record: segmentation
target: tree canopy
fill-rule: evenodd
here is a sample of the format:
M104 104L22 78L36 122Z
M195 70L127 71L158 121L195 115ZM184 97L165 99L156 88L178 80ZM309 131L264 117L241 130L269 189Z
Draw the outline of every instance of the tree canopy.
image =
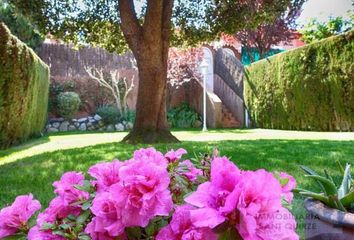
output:
M13 6L12 6L5 1L4 0L0 0L0 21L4 22L8 27L10 29L11 33L18 37L21 41L25 42L28 46L35 50L37 49L39 45L43 42L44 38L28 20L26 17L16 11Z
M240 41L245 48L252 61L254 61L253 56L253 49L257 50L260 56L260 58L264 58L271 49L271 47L282 42L288 42L296 37L296 20L300 15L302 6L306 0L293 0L287 4L287 10L278 15L272 22L265 22L260 24L255 28L251 28L246 26L235 34L236 38Z
M125 51L129 48L123 34L121 27L121 17L119 11L119 0L60 0L56 1L46 0L10 0L21 12L30 17L43 33L49 33L60 39L74 43L86 43L103 48L111 52L121 53ZM258 0L254 1L250 0L227 1L217 0L195 0L191 1L187 0L174 0L171 25L172 31L171 41L172 45L179 46L193 46L201 42L212 40L218 37L221 32L232 34L241 29L248 28L254 28L263 22L270 22L286 11L291 0ZM137 18L140 26L143 27L146 19L147 3L153 1L135 0L131 0L129 4L134 4Z
M321 22L315 19L311 19L311 21L304 26L300 31L302 35L301 39L307 43L312 43L328 37L340 34L354 29L354 14L351 14L350 19L351 17L351 20L347 20L342 17L329 18L327 22Z

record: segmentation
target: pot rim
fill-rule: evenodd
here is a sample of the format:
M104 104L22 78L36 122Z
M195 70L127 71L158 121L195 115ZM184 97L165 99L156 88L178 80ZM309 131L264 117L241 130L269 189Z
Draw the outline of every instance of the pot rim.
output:
M349 212L345 212L335 209L331 208L327 206L323 203L317 200L310 198L306 198L304 202L305 209L310 213L316 216L322 220L329 223L333 224L334 226L351 228L354 229L354 214Z

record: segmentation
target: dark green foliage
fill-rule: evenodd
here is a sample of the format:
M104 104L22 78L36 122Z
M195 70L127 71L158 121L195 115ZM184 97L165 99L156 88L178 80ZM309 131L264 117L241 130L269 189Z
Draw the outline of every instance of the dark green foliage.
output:
M347 20L342 17L331 18L326 22L320 22L316 19L313 19L301 29L300 30L301 36L301 40L302 40L307 43L311 43L327 38L331 36L338 35L345 32L350 31L354 29L354 14L350 15L351 20Z
M180 106L172 108L168 111L168 121L171 127L174 128L189 128L194 127L197 120L200 120L199 114L187 104L183 102Z
M58 113L63 117L67 119L70 119L76 114L79 109L81 102L80 98L78 94L74 92L63 92L58 95L57 101Z
M63 83L51 82L49 86L48 108L48 112L53 113L57 113L58 99L59 94L64 92L67 91L75 91L75 82L73 81L66 81Z
M102 119L105 124L117 124L120 118L120 115L118 110L117 107L109 105L104 105L97 108L96 112Z
M0 22L0 148L4 148L25 140L32 136L40 135L45 123L47 116L48 93L49 79L49 68L36 55L33 51L11 34L6 25Z
M28 19L21 14L15 11L15 8L3 0L0 0L0 21L4 22L15 36L16 36L30 47L35 50L39 47L42 42L43 42L44 38L35 28L29 21Z
M123 114L122 112L122 115L121 120L124 121L133 123L135 122L136 112L137 111L127 109Z
M340 130L346 131L354 129L354 31L346 34L326 39L288 52L282 53L255 63L246 68L247 78L245 82L245 101L253 121L258 127L284 129L329 131Z

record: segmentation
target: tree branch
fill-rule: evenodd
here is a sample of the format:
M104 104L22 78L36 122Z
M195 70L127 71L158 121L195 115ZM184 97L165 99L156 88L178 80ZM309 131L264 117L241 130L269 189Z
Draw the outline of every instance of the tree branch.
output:
M121 20L121 28L129 46L133 52L135 56L136 58L140 39L142 34L141 33L142 28L140 25L136 14L133 0L118 0L120 16Z

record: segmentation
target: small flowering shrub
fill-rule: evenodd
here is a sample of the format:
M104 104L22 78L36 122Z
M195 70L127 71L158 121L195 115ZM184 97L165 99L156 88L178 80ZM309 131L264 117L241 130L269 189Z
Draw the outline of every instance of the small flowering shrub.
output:
M118 240L144 239L155 240L208 240L227 239L266 240L270 239L285 240L299 239L295 231L296 223L293 216L287 209L293 198L291 191L296 185L295 178L285 173L271 173L262 169L255 171L242 171L227 158L218 156L215 150L212 156L204 155L200 161L181 158L187 153L185 149L171 150L164 155L153 148L135 150L132 159L125 161L114 160L110 162L99 163L89 168L90 179L86 179L81 172L67 172L57 181L53 183L55 197L46 209L36 216L36 212L40 210L41 205L31 194L17 197L14 203L0 211L0 239L57 240Z

